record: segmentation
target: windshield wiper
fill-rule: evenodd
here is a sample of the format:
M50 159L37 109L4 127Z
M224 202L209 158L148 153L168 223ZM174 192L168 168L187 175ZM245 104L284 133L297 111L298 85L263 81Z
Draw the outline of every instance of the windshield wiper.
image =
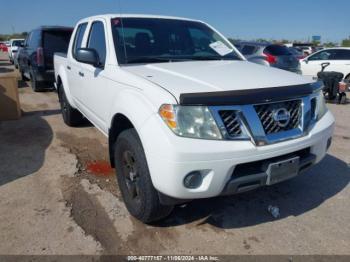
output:
M152 63L171 62L171 59L167 58L155 57L135 57L137 58L132 58L127 60L127 62L128 64L133 63Z
M197 60L201 61L204 60L202 61L209 60L235 60L235 58L229 57L213 56L195 56L190 58L192 60Z

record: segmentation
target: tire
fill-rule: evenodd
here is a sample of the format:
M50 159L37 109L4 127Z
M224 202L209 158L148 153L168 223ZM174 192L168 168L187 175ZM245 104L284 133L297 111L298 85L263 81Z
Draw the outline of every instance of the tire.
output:
M149 223L161 220L169 215L173 211L173 206L165 206L160 203L158 192L157 192L152 183L145 155L140 139L135 129L128 129L120 134L114 146L114 157L116 168L116 174L120 190L126 206L131 215L144 223Z
M27 81L28 80L26 76L25 78L24 71L22 71L22 69L18 66L19 71L22 79L22 81Z
M64 90L63 86L61 85L58 90L59 102L60 102L62 117L66 125L67 125L71 127L77 127L81 125L84 121L84 118L82 114L76 109L75 109L70 105L65 93Z
M40 85L41 87L41 83L37 81L34 71L31 68L30 70L30 79L32 90L35 92L40 92L41 90Z

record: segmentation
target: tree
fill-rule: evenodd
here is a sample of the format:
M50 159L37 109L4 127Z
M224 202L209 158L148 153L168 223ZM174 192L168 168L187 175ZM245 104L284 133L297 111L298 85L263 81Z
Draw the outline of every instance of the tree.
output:
M259 38L255 40L257 41L255 42L263 43L267 43L272 41L263 38Z
M233 45L239 42L241 41L239 39L229 38L228 39Z
M333 47L337 46L337 44L333 42L327 42L323 44L325 48L326 47Z
M350 38L342 40L342 46L345 47L350 47Z

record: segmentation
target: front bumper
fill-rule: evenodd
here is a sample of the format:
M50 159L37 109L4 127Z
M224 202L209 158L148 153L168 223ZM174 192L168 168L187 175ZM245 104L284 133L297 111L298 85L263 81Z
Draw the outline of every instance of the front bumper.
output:
M309 167L321 161L325 155L329 145L329 140L332 135L334 127L334 118L329 111L321 120L317 122L307 135L299 138L265 146L257 147L250 141L214 141L194 139L178 137L164 124L158 115L155 115L148 120L139 131L145 152L153 184L158 191L173 198L182 199L191 199L206 198L243 192L266 184L266 175L264 171L253 174L247 174L238 180L233 175L235 171L240 165L260 161L269 161L277 157L285 156L306 150L308 150L309 153L305 161L305 166ZM201 186L195 189L190 189L185 187L183 182L186 175L194 171L206 171ZM255 179L258 183L248 183ZM302 172L304 165L299 168ZM247 186L239 186L245 184Z
M262 186L268 185L270 183L268 181L270 176L269 171L269 165L271 164L278 163L292 159L296 157L300 160L297 167L298 171L297 173L285 173L279 176L274 183L278 183L292 178L311 167L315 163L316 159L316 155L310 153L309 148L295 152L279 157L272 158L260 161L257 161L241 165L236 166L235 170L229 181L227 183L221 195L230 195L244 192L252 190Z

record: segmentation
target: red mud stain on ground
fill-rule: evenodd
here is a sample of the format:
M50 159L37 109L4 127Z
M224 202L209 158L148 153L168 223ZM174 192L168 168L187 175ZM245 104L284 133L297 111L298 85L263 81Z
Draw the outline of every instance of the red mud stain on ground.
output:
M113 174L113 170L109 163L106 161L92 161L94 162L89 162L86 164L87 170L88 171L93 174L97 176L110 176Z

